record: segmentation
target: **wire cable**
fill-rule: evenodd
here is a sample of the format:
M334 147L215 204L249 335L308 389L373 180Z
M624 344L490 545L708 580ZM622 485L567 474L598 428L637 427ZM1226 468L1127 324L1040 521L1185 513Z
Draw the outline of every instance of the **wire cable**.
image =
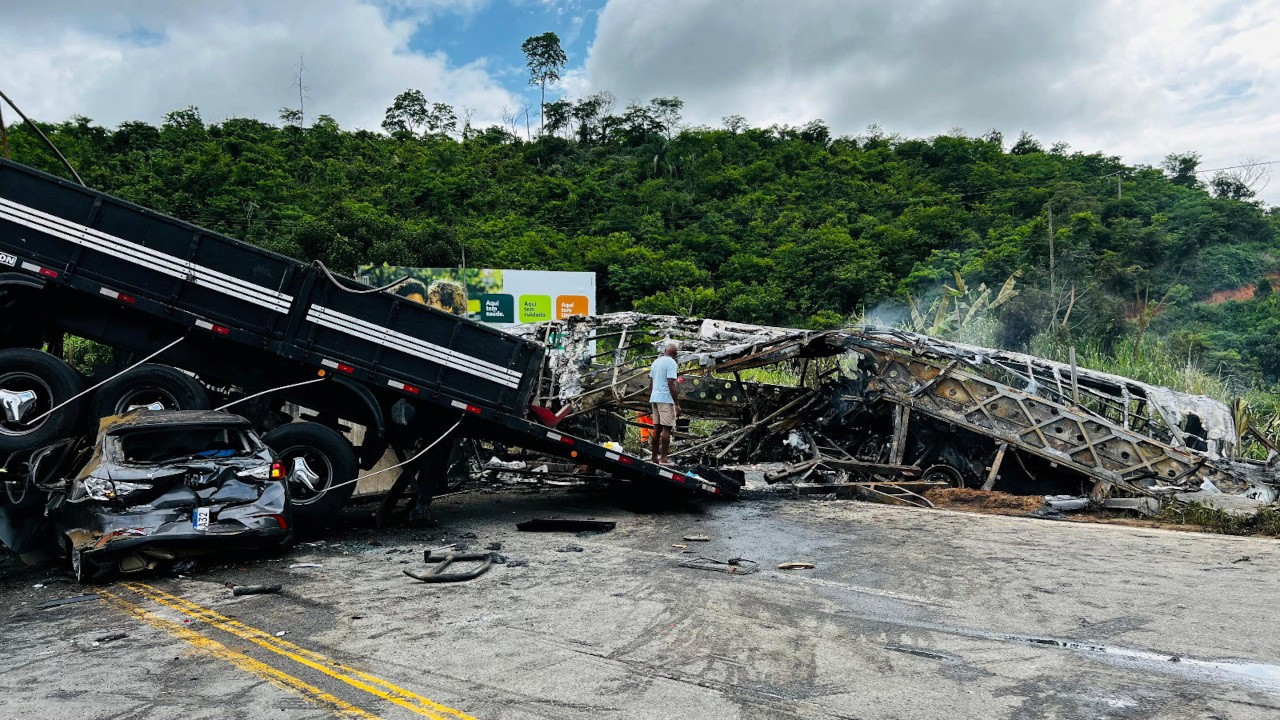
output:
M233 401L214 409L214 411L219 412L224 411L228 408L251 399L264 395L280 391L303 386L322 381L326 379L325 377L318 377L305 381L286 385L262 391Z
M34 131L52 151L62 163L71 173L81 186L88 187L73 166L52 142L34 122L28 118L18 106L6 95L0 90L0 99L2 99L17 112L17 113Z
M319 260L314 260L312 265L320 269L330 281L340 290L353 294L369 294L389 290L407 282L412 278L407 277L396 280L384 286L359 290L349 288L342 284L324 264Z
M388 467L327 488L326 492L370 478L404 466L414 462L423 456L441 441L450 435L462 422L466 415L461 415L457 421L441 435L412 457L399 463Z

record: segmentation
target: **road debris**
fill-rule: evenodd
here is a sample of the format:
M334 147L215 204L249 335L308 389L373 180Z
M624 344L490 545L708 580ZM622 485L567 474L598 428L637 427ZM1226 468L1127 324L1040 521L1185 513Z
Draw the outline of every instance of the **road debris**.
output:
M436 564L428 571L403 570L404 574L414 579L427 583L446 583L466 581L471 580L487 572L494 563L494 557L492 553L448 553L437 555L428 551L424 557L424 562ZM458 572L446 572L453 564L460 562L477 562L481 564L467 570Z
M323 564L315 563L304 562L300 563L294 563L288 566L288 569L313 569L322 568Z
M733 575L745 575L754 573L758 571L758 562L743 558L731 558L727 560L720 560L712 558L700 557L694 559L681 561L677 567L715 571Z
M789 561L778 564L777 568L783 570L811 569L815 569L815 564L811 562L801 561Z
M557 552L561 552L563 553L568 552L579 553L585 550L580 546L572 545L568 545L557 549Z
M276 584L272 585L237 585L232 588L232 592L233 596L242 596L264 594L275 594L282 591L282 585Z
M682 539L687 542L708 542L712 539L708 536L704 535L685 535Z
M67 605L103 599L101 595L95 594L85 594L83 595L74 596L52 600L41 603L36 606L37 609L50 609Z
M94 640L92 644L95 647L112 642L123 639L128 637L127 633L123 632L116 632L99 637Z
M611 531L616 528L616 522L587 519L547 518L535 518L517 524L517 529L524 532L576 532L602 533Z
M1085 497L1077 497L1069 495L1051 495L1044 498L1045 505L1054 511L1063 512L1082 510L1087 508L1090 504L1089 498Z

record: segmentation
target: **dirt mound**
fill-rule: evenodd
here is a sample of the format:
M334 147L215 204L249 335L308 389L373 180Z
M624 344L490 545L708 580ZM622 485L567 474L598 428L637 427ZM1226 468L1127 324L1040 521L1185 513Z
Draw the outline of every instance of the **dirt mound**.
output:
M1033 512L1040 509L1044 502L1043 496L1035 495L1014 495L1002 492L963 488L940 488L927 491L925 495L936 507L961 510L969 510L999 514L1021 514Z
M1257 284L1248 284L1236 288L1221 290L1212 293L1204 302L1211 305L1218 304L1229 301L1246 301L1251 299L1256 296ZM1267 275L1268 280L1274 285L1276 280L1280 280L1280 273L1273 272Z

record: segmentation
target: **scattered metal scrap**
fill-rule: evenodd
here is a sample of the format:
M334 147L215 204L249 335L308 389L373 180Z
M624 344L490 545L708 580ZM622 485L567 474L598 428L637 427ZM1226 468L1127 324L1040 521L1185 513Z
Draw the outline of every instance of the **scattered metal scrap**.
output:
M616 528L616 522L587 519L553 518L534 518L517 524L517 529L526 532L565 532L588 533L596 534L609 532Z
M236 585L232 587L232 592L233 596L240 596L264 594L274 594L282 592L282 585L275 584L269 585Z
M549 355L538 386L537 404L558 417L560 426L603 440L621 440L636 426L644 433L648 399L648 370L658 342L669 338L679 341L683 420L674 435L671 455L682 463L725 469L760 469L769 484L784 482L802 491L829 492L835 486L867 500L929 506L925 491L940 486L998 489L1014 493L1088 495L1095 503L1111 497L1168 499L1207 486L1273 503L1280 494L1275 452L1269 462L1242 459L1232 412L1218 401L1029 355L947 342L915 333L871 327L812 331L678 317L620 313L521 326L516 331L560 349Z
M434 567L424 572L405 569L405 575L425 583L445 583L465 581L473 579L487 572L492 566L495 556L491 553L453 553L435 554L428 550L423 558L426 563L435 563ZM454 562L477 562L481 564L467 570L459 572L445 572Z
M698 557L698 558L679 562L678 567L707 570L734 575L743 575L755 573L759 569L758 562L744 558L731 558L725 561L712 558Z

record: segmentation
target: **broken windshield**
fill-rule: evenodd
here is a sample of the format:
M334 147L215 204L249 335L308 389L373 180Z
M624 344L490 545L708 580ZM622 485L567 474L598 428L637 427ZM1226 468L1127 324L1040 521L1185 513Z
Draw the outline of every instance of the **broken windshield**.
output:
M112 436L116 454L124 463L149 465L195 459L208 459L234 457L254 454L258 447L243 428L221 426L177 426L172 427L142 430Z

